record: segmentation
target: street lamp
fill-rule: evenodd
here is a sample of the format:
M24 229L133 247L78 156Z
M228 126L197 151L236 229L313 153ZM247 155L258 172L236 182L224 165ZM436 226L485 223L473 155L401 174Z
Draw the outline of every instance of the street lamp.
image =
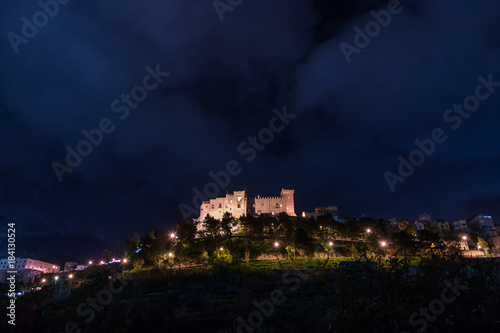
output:
M124 258L122 262L125 263L127 263L128 259L126 258Z
M280 261L279 260L278 251L279 243L277 240L274 244L274 245L276 249L276 254L277 260L281 269L283 269Z
M463 238L461 239L466 240L467 238L467 236L465 235L461 237Z
M371 229L369 228L367 229L366 230L367 233L371 233Z
M44 283L46 282L46 279L42 279L41 282Z
M170 252L169 254L168 252L168 256L171 258L173 255L174 254Z
M220 247L220 248L221 253L224 249L223 247Z
M91 265L93 264L93 261L89 261L88 264Z
M387 243L384 241L382 241L381 244L382 247L386 247Z
M173 233L171 233L170 236L171 238L175 238L175 234Z
M68 289L68 295L69 295L71 290L73 278L73 274L71 274L68 276L70 280L70 285Z

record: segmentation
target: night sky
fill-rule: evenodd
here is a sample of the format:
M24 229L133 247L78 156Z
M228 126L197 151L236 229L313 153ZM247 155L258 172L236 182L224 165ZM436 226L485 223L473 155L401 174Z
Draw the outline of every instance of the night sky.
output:
M407 218L414 220L421 212L452 222L481 212L500 221L500 107L500 19L499 1L433 0L400 1L397 14L391 14L390 21L354 52L356 27L362 30L375 18L369 11L387 11L388 1L352 0L236 0L219 15L211 0L101 1L60 0L59 9L49 8L53 17L35 14L43 9L34 1L0 1L2 42L0 48L0 221L5 234L8 222L16 222L18 256L37 257L52 254L71 254L83 260L100 255L105 247L118 252L133 233L172 228L183 216L178 208L180 204L192 205L194 188L201 190L212 180L208 173L225 170L228 161L237 160L241 170L219 194L246 188L250 196L278 196L282 187L295 189L296 212L313 211L316 206L338 205L340 215ZM419 140L429 139L441 127L441 139L446 136L404 182L395 182L393 192L386 179L387 172L397 175L400 155L407 159ZM66 165L67 146L76 150L84 134L100 127L109 132L94 136L92 151L57 178L54 165ZM271 119L285 108L290 117L270 141L254 153L241 154L238 149L249 149L248 136L268 135ZM478 89L484 98L466 118L447 110L467 99L473 105L479 76L494 83ZM23 37L23 16L32 25L34 13L40 26L37 32L24 27L30 38ZM142 101L121 100L132 92ZM351 52L347 58L340 46L349 44ZM6 243L2 238L0 253L5 257ZM88 146L79 147L88 153Z

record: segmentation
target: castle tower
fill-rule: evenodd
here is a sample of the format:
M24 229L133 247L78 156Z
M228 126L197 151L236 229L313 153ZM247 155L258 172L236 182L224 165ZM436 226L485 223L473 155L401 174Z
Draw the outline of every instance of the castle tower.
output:
M281 192L282 203L284 208L284 212L285 212L290 216L296 216L294 208L294 190L292 189L282 189Z

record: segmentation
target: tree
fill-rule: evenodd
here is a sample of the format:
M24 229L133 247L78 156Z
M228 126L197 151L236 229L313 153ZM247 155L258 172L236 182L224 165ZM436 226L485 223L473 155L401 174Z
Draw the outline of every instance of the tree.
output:
M232 237L232 229L235 222L235 220L231 213L227 212L225 212L220 222L220 230L223 235L230 238Z
M113 256L112 252L108 249L105 249L103 252L102 256L102 260L106 262L108 262L112 260Z
M125 243L125 252L126 256L129 256L131 254L135 254L139 247L141 236L135 230L134 234L131 239L127 240Z
M486 240L478 236L478 243L477 241L478 248L481 247L480 250L484 251L485 253L489 253L490 249L489 243L485 241Z
M207 215L202 223L203 229L203 236L214 239L219 238L221 235L221 222L213 217L207 214Z
M403 252L405 258L408 258L408 256L414 254L417 248L417 244L415 235L410 233L406 233L406 228L402 230L393 234L392 237L393 245L396 250L396 255L401 252Z
M193 220L194 219L188 218L186 218L177 224L175 228L176 232L176 236L178 237L179 242L183 243L184 244L189 244L193 243L196 237L197 229L196 225Z

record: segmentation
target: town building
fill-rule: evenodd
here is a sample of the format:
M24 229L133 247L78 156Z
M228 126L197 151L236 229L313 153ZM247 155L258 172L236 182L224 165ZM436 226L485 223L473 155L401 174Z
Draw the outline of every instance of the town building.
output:
M450 232L450 224L447 222L442 221L444 222L439 221L438 223L437 221L437 228L438 228L440 232Z
M453 226L455 231L460 231L467 232L469 231L468 226L466 220L459 220L454 222L453 221Z
M310 213L306 212L302 212L301 216L306 218L310 218L312 217L316 219L318 216L330 214L332 215L334 219L338 221L338 210L337 206L328 206L324 207L316 207L314 212Z
M0 260L0 282L5 282L8 274L7 271L16 271L16 281L21 281L25 283L34 281L34 279L45 273L56 273L60 271L60 266L38 260L27 258L16 258L13 264L15 266L11 267L7 258Z
M466 221L471 229L476 230L481 230L487 228L495 228L495 225L493 221L491 216L480 214L478 214Z

